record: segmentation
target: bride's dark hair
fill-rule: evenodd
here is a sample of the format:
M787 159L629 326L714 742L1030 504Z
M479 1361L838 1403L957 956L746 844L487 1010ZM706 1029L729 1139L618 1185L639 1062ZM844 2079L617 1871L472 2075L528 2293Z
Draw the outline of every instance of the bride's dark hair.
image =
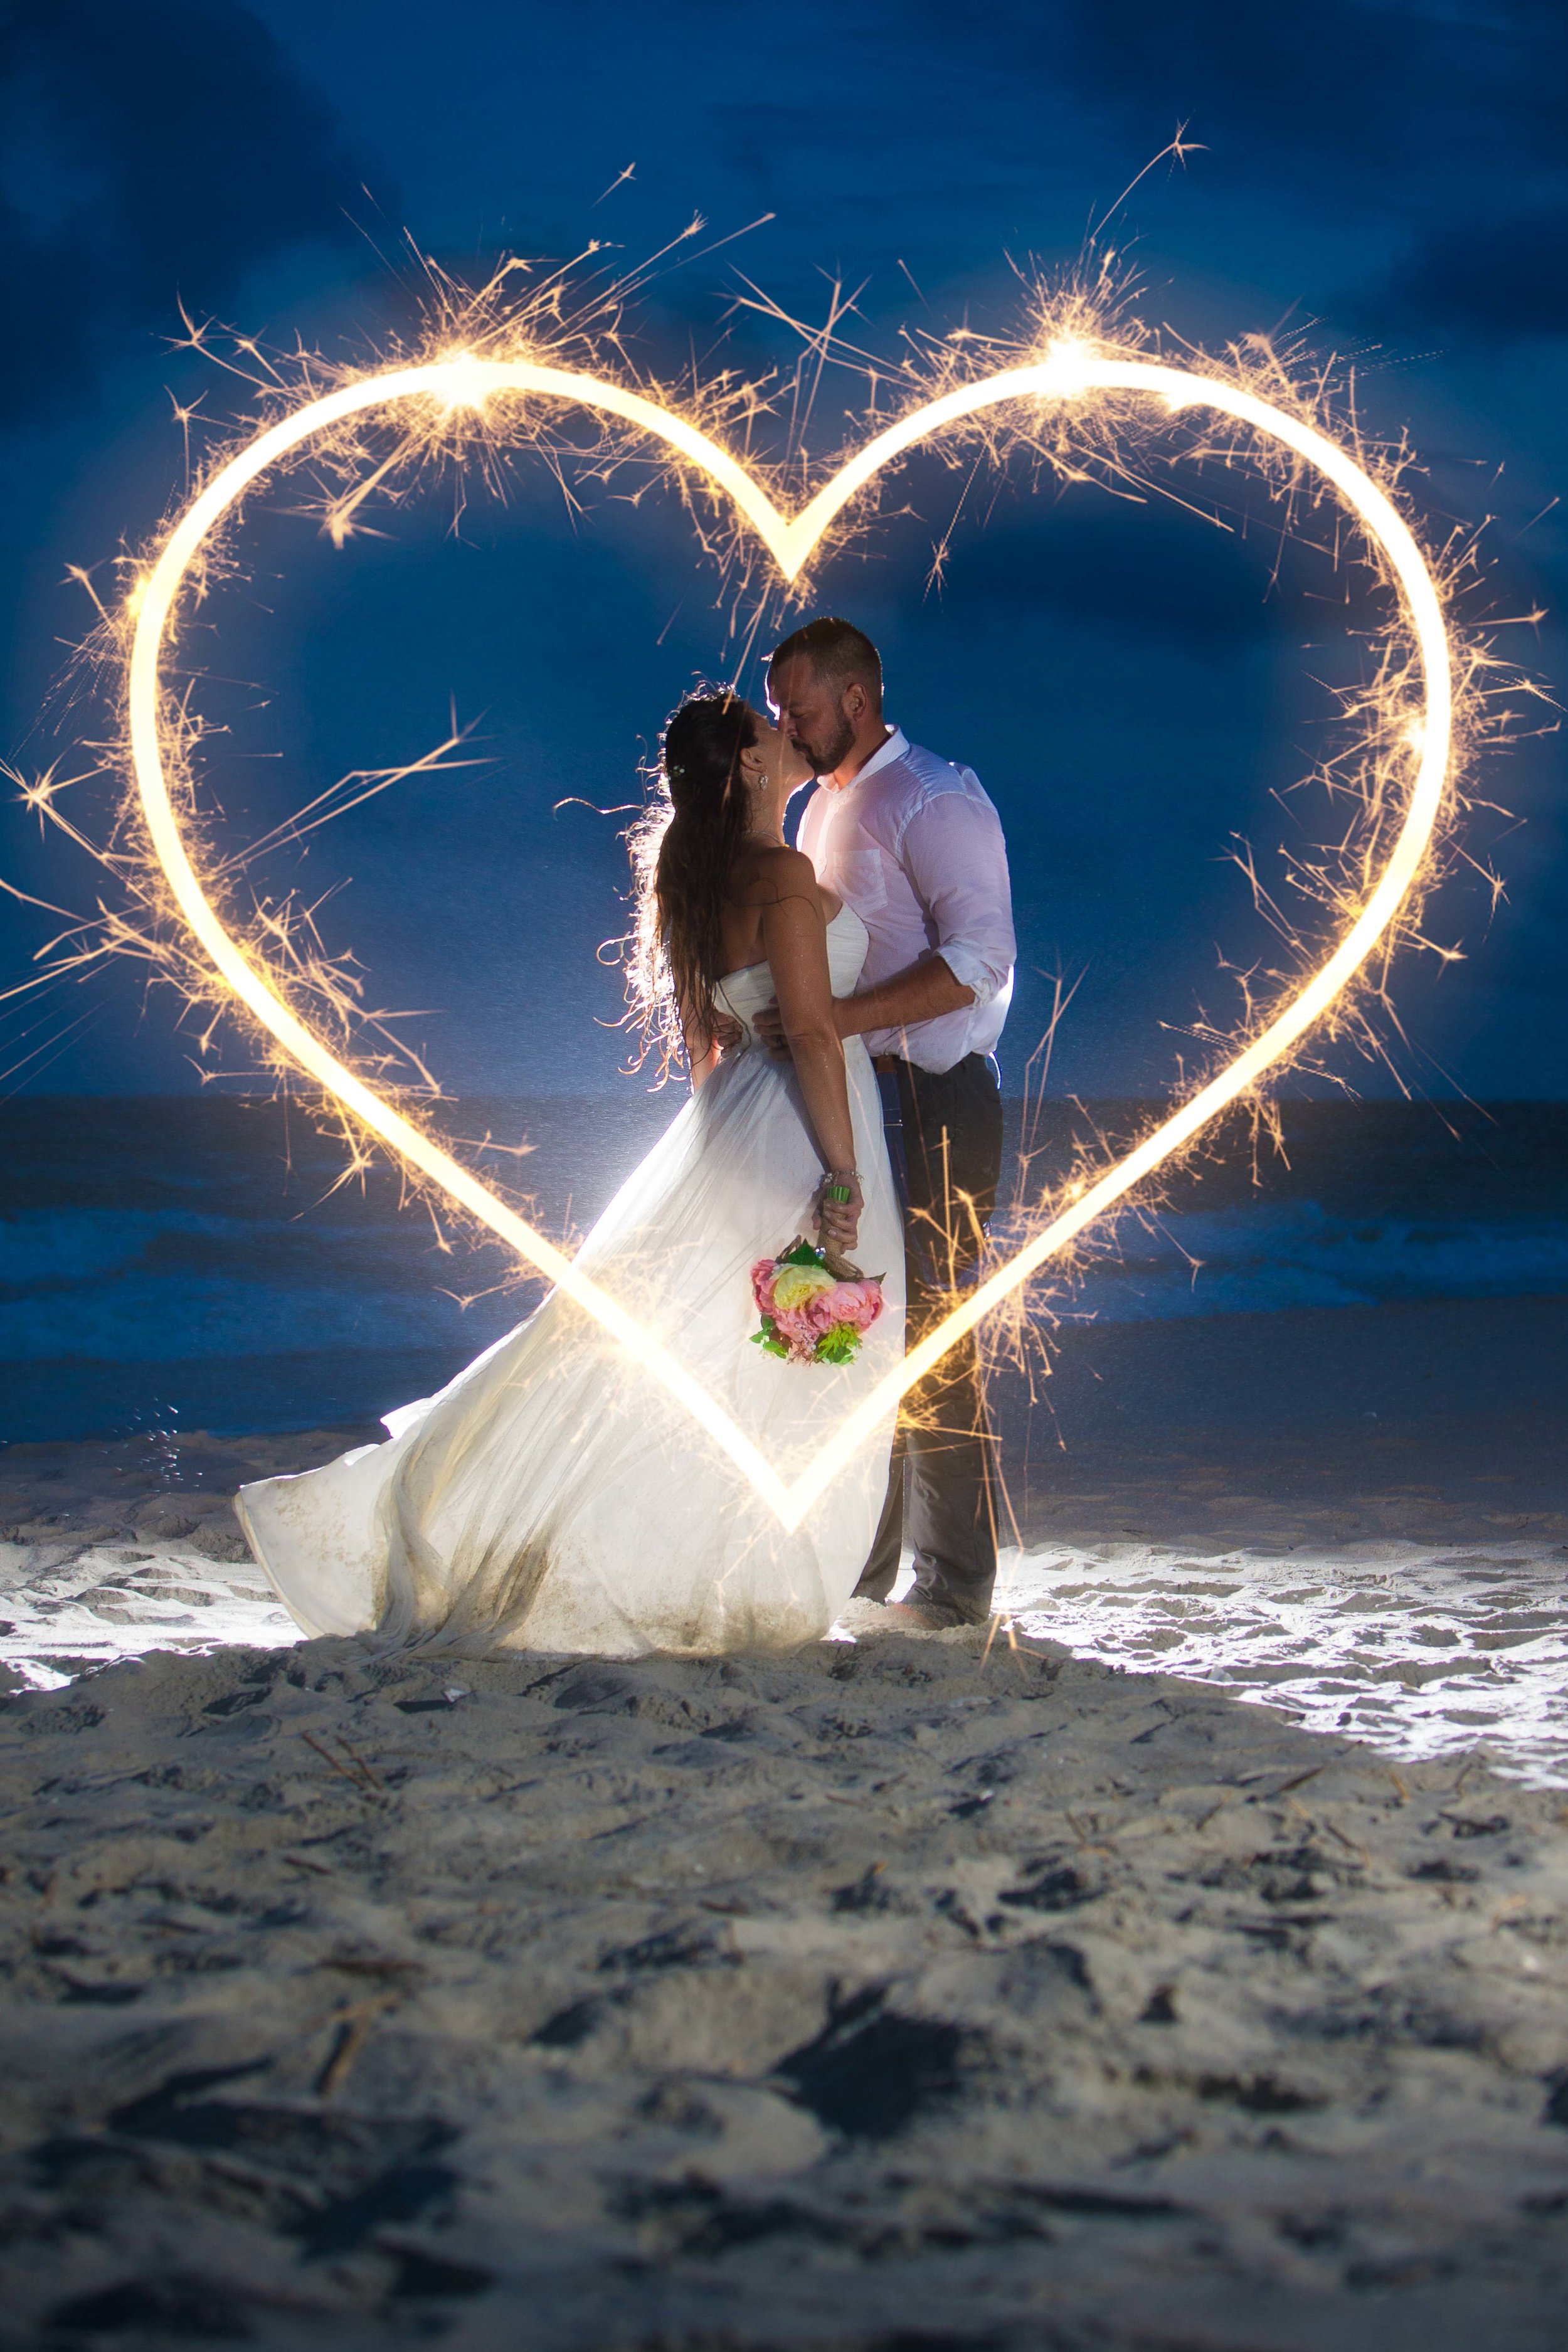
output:
M707 1022L713 990L724 969L721 916L730 873L748 825L747 792L741 771L741 753L757 740L758 714L731 689L702 688L684 698L666 721L649 806L627 835L634 871L635 920L628 982L632 1024L640 1032L643 1055L658 1052L662 1076L681 1054L687 1034L699 1053L712 1041Z

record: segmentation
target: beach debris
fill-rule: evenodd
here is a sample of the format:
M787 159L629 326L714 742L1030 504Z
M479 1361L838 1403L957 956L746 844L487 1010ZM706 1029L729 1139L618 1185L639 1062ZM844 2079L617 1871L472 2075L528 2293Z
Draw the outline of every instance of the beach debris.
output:
M352 1761L346 1765L308 1730L299 1735L333 1770L351 1782L362 1794L378 1796L384 1793L382 1785L368 1764L341 1734L335 1735L337 1744Z

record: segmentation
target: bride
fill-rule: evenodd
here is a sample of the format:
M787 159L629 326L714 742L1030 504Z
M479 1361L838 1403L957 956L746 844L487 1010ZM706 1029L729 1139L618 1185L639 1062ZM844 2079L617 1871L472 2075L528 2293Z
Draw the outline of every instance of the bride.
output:
M638 923L634 983L646 1036L686 1054L693 1096L585 1238L576 1263L657 1334L787 1480L802 1471L832 1430L903 1354L903 1244L874 1076L861 1040L838 1041L829 1000L854 992L868 944L860 919L818 887L809 860L784 844L783 814L807 770L787 737L735 694L704 690L675 710L663 735L660 796L634 838ZM559 1291L439 1392L384 1417L390 1436L313 1472L246 1486L236 1505L252 1550L296 1621L310 1634L374 1631L393 1644L627 1655L786 1649L824 1635L849 1597L871 1546L886 1490L893 1416L830 1486L800 1528L788 1532L721 1447L574 1301ZM759 1324L749 1269L812 1229L884 1277L885 1307L851 1365L786 1362L750 1342ZM775 1061L756 1036L753 1016L776 999L794 1060ZM717 1011L741 1025L741 1044L719 1054L711 1026Z

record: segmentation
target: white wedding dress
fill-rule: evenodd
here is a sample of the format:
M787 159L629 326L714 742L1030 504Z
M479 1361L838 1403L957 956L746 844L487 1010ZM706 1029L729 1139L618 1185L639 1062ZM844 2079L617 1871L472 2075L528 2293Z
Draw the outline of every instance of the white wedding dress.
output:
M391 1436L316 1471L246 1486L237 1505L249 1544L287 1608L309 1634L375 1631L389 1642L479 1651L506 1647L616 1656L788 1649L824 1635L847 1600L869 1550L885 1496L893 1415L834 1481L798 1529L790 1533L717 1443L576 1304L559 1291L435 1396L384 1416ZM651 1328L787 1480L904 1352L903 1239L870 1061L858 1038L845 1047L857 1152L867 1200L855 1259L884 1278L885 1307L852 1366L792 1365L750 1343L759 1326L749 1268L805 1230L822 1167L793 1069L762 1048L751 1022L774 994L766 963L728 976L717 993L746 1033L630 1178L584 1243L576 1263ZM846 906L826 929L835 993L851 993L868 944L862 921Z

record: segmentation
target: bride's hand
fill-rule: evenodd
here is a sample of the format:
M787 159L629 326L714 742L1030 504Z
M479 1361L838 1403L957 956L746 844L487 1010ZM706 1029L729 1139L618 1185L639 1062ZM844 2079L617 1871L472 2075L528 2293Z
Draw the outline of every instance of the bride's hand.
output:
M819 1241L842 1252L851 1250L857 1243L860 1218L864 1210L864 1195L858 1173L852 1171L828 1171L817 1192L815 1212ZM846 1201L824 1197L829 1187L847 1189L850 1197Z

